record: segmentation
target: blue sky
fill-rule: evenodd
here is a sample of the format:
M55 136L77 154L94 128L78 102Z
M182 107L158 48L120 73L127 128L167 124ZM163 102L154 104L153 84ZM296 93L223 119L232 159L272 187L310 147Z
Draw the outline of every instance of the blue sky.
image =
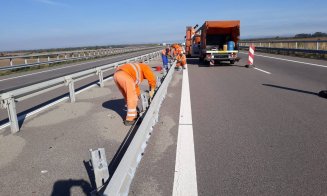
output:
M0 0L0 16L1 20L0 35L0 51L7 50L67 47L137 43L147 43L154 42L158 43L182 40L185 34L185 26L201 25L206 20L241 20L241 38L293 35L300 33L313 33L317 31L327 32L327 0L266 0L234 0L230 1L216 0L197 0L169 0L163 1L145 0L43 0Z

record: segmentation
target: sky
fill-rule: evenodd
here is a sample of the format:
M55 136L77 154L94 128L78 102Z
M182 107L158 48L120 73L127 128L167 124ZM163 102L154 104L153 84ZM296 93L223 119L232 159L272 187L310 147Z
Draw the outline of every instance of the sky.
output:
M301 33L327 32L327 0L233 0L229 1L223 0L168 0L162 1L148 0L29 0L0 0L0 51L32 49L87 46L125 44L158 43L182 41L185 35L186 26L202 25L207 20L241 20L241 38L253 38L295 35Z

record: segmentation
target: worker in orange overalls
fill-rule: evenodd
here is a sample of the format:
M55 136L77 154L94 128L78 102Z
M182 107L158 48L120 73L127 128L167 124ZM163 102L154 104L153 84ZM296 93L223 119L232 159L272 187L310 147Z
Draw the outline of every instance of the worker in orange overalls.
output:
M182 49L178 49L178 55L176 57L177 62L176 64L176 68L177 70L181 70L181 66L183 69L186 69L187 64L186 59L185 53L184 55Z
M124 123L126 126L134 124L135 121L138 115L137 110L137 105L140 95L140 90L139 86L143 79L147 79L150 87L149 95L151 99L154 95L154 91L156 87L156 79L155 75L147 64L141 63L130 63L119 66L114 73L114 81L124 97L125 101L127 105L127 114Z
M174 59L178 54L180 49L181 51L182 49L183 48L179 45L175 43L176 44L172 44L171 49L172 47L171 51L171 55Z

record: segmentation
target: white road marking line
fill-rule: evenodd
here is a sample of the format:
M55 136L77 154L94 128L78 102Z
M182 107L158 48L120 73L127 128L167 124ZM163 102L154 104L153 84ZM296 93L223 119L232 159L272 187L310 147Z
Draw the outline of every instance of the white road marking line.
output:
M24 118L26 119L45 110L57 104L67 100L68 98L69 100L69 96L66 96L54 102L48 104L36 110L30 112L25 115L18 116L18 121L20 121L24 119ZM97 84L93 84L93 85L87 87L76 92L75 91L75 95L77 95L91 88L98 86ZM11 125L10 124L9 122L0 126L0 130L5 128ZM112 79L112 77L110 77L108 78L103 80L104 82Z
M190 94L188 73L187 69L183 71L182 92L181 99L180 114L177 143L176 156L175 170L173 192L172 196L197 196L198 194L197 185L196 170L195 155L194 148L193 129L192 120L191 105Z
M0 82L3 81L11 80L13 79L29 76L38 74L42 73L49 72L62 69L69 68L85 64L89 63L100 62L98 61L109 60L113 58L111 56L110 58L102 59L94 61L82 63L76 64L69 66L59 68L49 69L51 70L46 70L34 73L18 76L10 78L1 79Z
M297 63L305 64L319 67L327 68L327 66L325 65L316 64L312 63L305 62L292 60L280 58L267 56L263 55L255 54L255 56L259 56L268 58L275 59L279 60L292 62ZM241 53L246 54L248 53L241 52Z
M255 67L253 68L255 69L262 72L269 74L272 74L269 72Z

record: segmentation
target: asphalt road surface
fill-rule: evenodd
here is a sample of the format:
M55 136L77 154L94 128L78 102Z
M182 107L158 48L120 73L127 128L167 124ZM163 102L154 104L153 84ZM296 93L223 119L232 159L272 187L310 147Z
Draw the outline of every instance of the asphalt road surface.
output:
M193 126L197 189L199 195L327 195L327 189L327 109L327 99L318 96L318 92L327 89L327 61L258 53L255 57L255 68L245 68L247 55L241 54L242 60L234 66L223 64L212 67L201 66L196 59L188 59L188 68ZM160 117L159 124L155 130L130 189L130 195L171 195L174 189L175 165L178 128L178 116L176 116L179 106L173 106L181 100L179 93L175 93L174 100L166 100L163 106L164 115ZM162 128L167 120L170 125L166 131Z

